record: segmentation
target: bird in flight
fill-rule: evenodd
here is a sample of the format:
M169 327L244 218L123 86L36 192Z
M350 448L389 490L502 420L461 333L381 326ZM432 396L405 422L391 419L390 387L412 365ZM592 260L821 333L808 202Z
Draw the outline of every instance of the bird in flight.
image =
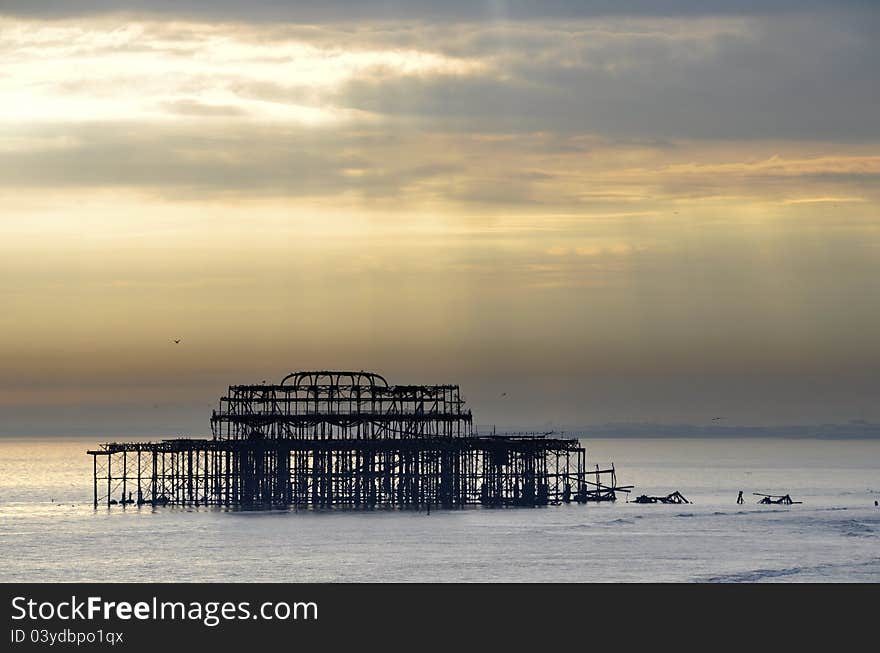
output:
M507 392L502 392L500 396L503 397L507 396Z
M713 420L711 421L716 421L724 419L721 417L715 417L711 419Z
M179 344L181 341L181 339L175 339L172 341L176 344Z

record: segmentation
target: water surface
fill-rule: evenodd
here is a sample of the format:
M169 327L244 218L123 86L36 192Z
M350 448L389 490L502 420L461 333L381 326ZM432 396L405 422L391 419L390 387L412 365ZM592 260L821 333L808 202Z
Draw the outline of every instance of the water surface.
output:
M636 493L665 494L679 489L694 505L643 505L625 502L534 508L409 511L246 511L140 507L92 509L91 458L84 453L97 439L0 439L0 581L480 581L827 581L880 582L880 510L872 505L880 496L880 445L878 441L687 439L610 439L584 441L590 462L616 463L620 483L634 483ZM751 492L789 494L805 503L788 507L757 505ZM739 489L745 490L746 504L738 507L734 500Z

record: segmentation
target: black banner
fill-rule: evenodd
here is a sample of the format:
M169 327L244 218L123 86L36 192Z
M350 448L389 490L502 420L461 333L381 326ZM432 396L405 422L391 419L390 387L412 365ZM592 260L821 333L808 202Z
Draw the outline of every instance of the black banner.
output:
M867 635L876 611L877 588L873 585L776 585L772 586L646 585L461 585L181 584L8 584L2 586L6 632L1 650L18 651L63 649L145 651L209 650L254 651L354 646L398 650L475 647L481 642L501 647L544 649L603 644L625 647L688 642L710 648L732 644L779 643L858 640L862 631Z

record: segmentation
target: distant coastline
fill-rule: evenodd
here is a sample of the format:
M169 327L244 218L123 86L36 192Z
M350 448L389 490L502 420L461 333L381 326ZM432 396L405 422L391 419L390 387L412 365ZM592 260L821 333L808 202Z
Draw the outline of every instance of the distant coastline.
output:
M880 424L860 420L846 423L771 426L765 425L725 425L673 424L640 422L636 423L607 423L599 425L585 425L549 426L527 429L519 427L504 427L504 431L533 430L561 431L569 435L584 438L779 438L802 439L880 439Z

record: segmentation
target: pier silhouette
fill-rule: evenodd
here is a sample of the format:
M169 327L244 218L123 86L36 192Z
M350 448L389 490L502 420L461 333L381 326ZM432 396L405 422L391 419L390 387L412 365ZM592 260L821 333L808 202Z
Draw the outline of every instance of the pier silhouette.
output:
M177 438L151 442L109 442L87 453L93 457L94 507L101 505L286 506L326 508L505 506L536 506L561 503L616 500L616 492L629 492L630 486L617 486L615 467L587 469L586 452L577 439L546 434L504 434L482 435L474 431L471 411L466 408L457 385L390 385L381 375L371 372L319 371L291 373L277 384L232 385L211 417L212 438Z

